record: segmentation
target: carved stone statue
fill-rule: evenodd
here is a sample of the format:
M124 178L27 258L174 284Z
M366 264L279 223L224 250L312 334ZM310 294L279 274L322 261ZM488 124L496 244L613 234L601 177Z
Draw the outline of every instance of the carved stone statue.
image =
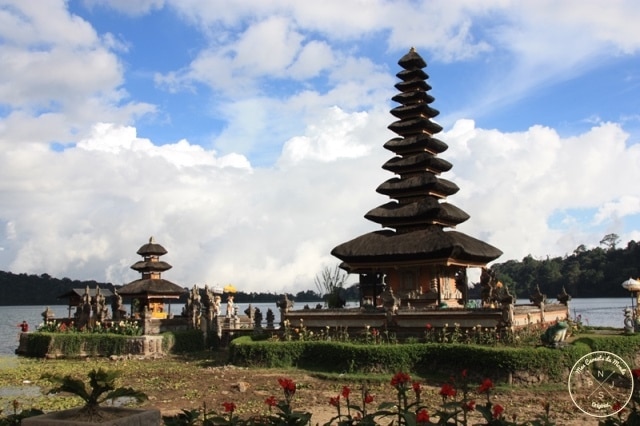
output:
M481 298L483 307L488 307L496 302L495 297L495 291L498 280L497 279L494 271L485 267L483 267L481 271L480 283L481 287Z
M282 297L276 304L276 305L280 310L282 314L286 313L293 308L294 304L293 301L289 300L287 294L285 293Z
M545 302L546 304L546 295L541 293L541 292L538 285L537 284L534 293L530 295L530 296L529 300L535 305L542 308L544 304Z
M233 317L235 313L234 304L234 296L230 294L227 298L226 315L227 319Z
M624 313L624 326L625 332L629 333L633 333L635 330L635 321L633 313L633 310L630 308L625 308Z
M251 306L253 305L249 304L248 308L243 312L248 316L252 323L254 320L254 318L256 309Z
M266 315L267 325L268 328L273 328L274 326L275 316L271 308L268 308Z
M392 288L386 288L380 295L382 302L383 307L387 313L395 314L399 308L400 304L400 298L394 295Z
M253 321L256 329L258 329L262 328L262 324L263 316L259 308L256 308L253 315Z
M199 323L201 312L201 307L202 307L200 294L198 289L195 284L189 294L185 308L186 314L189 320L190 327L195 329L199 328Z
M558 293L557 299L560 303L566 305L564 306L568 306L568 302L571 300L571 296L567 293L565 288L563 285L562 291L559 295Z
M112 302L112 319L115 321L119 321L125 318L126 314L126 310L124 309L123 304L122 296L114 289L114 296Z
M564 341L566 337L567 331L569 327L568 323L564 321L558 321L557 323L551 326L543 333L541 337L541 341L547 346L551 347L556 348L561 345Z

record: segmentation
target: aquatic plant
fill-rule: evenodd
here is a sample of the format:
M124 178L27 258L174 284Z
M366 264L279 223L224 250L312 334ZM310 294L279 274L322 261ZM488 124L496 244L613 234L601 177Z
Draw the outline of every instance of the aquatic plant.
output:
M68 392L81 398L85 403L82 410L89 418L100 417L100 404L104 403L105 401L123 397L133 398L140 402L146 400L147 396L142 392L137 391L129 387L116 387L116 380L119 376L120 372L113 370L110 371L101 368L92 370L88 373L89 383L89 387L86 386L85 382L70 375L61 376L48 374L44 374L42 378L58 385L52 388L47 392L50 394L64 392Z

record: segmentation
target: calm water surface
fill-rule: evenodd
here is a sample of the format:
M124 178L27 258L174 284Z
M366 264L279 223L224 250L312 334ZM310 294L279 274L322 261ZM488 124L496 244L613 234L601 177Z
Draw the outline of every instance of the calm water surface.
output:
M580 315L584 325L623 328L624 322L624 308L633 306L630 298L597 298L595 299L573 299L570 303L570 316L575 319ZM19 325L24 319L28 322L31 330L35 330L42 322L41 314L47 307L39 306L0 306L0 358L15 356L14 352L18 345ZM68 317L68 306L49 306L55 314L56 318ZM266 304L255 304L265 315L268 308L272 309L276 315L276 321L279 321L279 313L273 302ZM180 312L181 307L172 304L172 312ZM239 304L239 311L243 312L248 305ZM11 362L6 359L0 359L0 369L3 362ZM297 310L302 307L295 306ZM527 303L527 301L518 302Z

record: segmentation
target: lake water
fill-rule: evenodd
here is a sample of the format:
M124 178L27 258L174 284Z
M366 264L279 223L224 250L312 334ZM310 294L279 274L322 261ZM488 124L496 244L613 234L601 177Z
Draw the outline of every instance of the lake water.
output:
M630 298L596 298L594 299L573 299L570 303L570 315L574 319L581 315L583 324L593 326L613 327L622 329L624 324L624 308L633 306ZM41 314L47 307L39 306L0 306L0 357L15 356L14 352L18 345L18 338L20 329L18 325L25 319L28 323L31 330L35 330L42 321ZM264 315L270 307L276 316L276 325L279 321L279 312L274 303L266 303L262 304L254 304ZM68 306L49 306L57 318L68 317ZM237 304L239 312L243 313L249 304ZM176 304L171 307L173 312L180 313L181 307ZM298 310L305 304L294 307ZM519 303L528 303L528 301L519 301ZM316 303L309 303L312 307ZM5 359L0 361L7 362Z

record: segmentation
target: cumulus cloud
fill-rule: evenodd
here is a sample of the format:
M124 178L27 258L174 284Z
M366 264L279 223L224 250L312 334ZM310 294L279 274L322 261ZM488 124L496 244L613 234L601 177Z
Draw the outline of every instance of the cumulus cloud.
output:
M413 44L435 67L459 63L480 68L488 78L467 93L461 110L446 112L441 139L451 147L442 156L455 166L444 176L462 189L448 200L472 216L457 229L501 248L505 254L500 260L571 253L578 244L597 245L605 233L617 232L623 241L637 239L640 205L637 181L640 153L623 122L608 122L595 111L590 129L571 134L535 122L517 131L481 128L473 118L498 106L514 103L537 88L574 77L606 60L636 54L640 40L632 18L639 13L635 2L613 2L606 11L594 2L541 2L467 1L426 4L348 0L320 2L190 2L186 1L92 2L84 19L62 0L43 3L5 0L0 7L0 195L0 270L125 283L138 277L129 267L139 258L134 252L152 236L169 250L166 260L174 266L165 277L182 285L235 283L242 291L299 291L313 288L313 279L323 266L338 263L329 253L334 246L379 227L363 218L365 212L388 201L374 190L392 175L380 168L393 154L381 147L393 134L388 130L396 60ZM188 52L162 71L143 61L143 54L166 54L164 46L135 51L135 33L98 32L90 19L98 19L98 6L122 12L131 26L141 17L152 19L158 11L201 33L205 42L194 47L183 39ZM457 82L439 90L443 99L473 75L464 73ZM147 120L156 113L166 115L166 124ZM162 133L172 125L180 127L175 138ZM178 110L187 119L178 123Z

